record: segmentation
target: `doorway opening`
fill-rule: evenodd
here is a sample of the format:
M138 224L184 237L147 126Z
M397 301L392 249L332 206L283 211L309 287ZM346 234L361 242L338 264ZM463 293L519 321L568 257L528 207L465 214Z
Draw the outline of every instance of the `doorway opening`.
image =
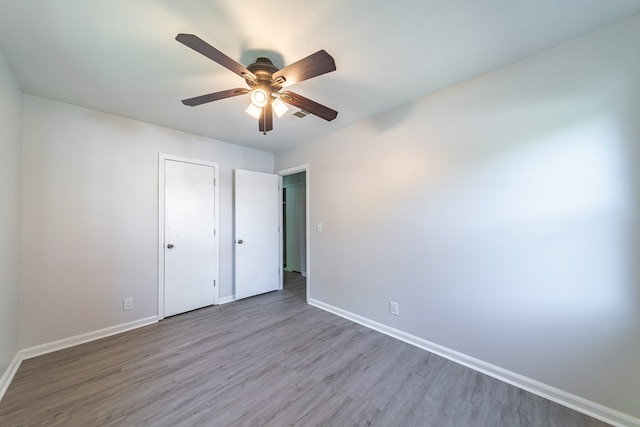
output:
M282 260L281 264L283 272L283 288L303 288L306 301L309 297L309 275L308 230L308 180L309 176L308 165L301 166L277 172L282 178L282 231L281 235L282 241Z

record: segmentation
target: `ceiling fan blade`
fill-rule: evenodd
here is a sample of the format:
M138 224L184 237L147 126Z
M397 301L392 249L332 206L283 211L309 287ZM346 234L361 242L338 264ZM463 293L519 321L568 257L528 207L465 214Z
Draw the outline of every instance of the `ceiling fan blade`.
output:
M249 92L249 89L240 88L236 88L203 95L187 99L182 100L182 104L189 106L195 106L214 101L231 97L245 94Z
M198 37L192 34L185 34L181 33L176 36L176 40L230 70L245 79L256 81L256 76L241 64L226 55Z
M267 103L262 109L259 120L259 131L265 133L273 129L273 113L271 103Z
M306 111L325 120L330 121L337 117L338 112L316 102L290 91L285 91L280 94L280 99L284 102Z
M285 81L280 85L284 87L336 70L336 66L333 57L324 50L319 51L296 62L274 73L272 77L277 83L279 77L284 77Z

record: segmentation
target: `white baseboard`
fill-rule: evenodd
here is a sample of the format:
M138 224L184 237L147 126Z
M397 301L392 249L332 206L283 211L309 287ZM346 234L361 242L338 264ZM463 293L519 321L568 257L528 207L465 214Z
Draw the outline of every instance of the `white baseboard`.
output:
M28 359L63 349L81 344L110 336L131 330L152 324L158 322L158 315L149 317L118 325L70 337L44 344L21 350L18 353L22 361Z
M578 396L483 361L410 334L355 314L312 298L308 298L309 304L402 341L443 357L447 359L552 401L618 427L640 427L640 419Z
M17 372L22 360L20 357L18 352L14 357L3 374L0 378L0 401L1 401L8 388L16 373Z
M86 333L63 339L25 349L19 350L0 379L0 399L1 401L15 375L22 361L28 359L70 347L114 335L158 322L158 316L152 316L146 318Z
M229 296L218 299L218 303L220 305L229 303L235 301L235 296Z

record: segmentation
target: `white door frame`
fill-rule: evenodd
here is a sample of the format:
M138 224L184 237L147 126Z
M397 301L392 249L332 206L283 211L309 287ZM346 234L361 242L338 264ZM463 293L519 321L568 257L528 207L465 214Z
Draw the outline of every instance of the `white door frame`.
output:
M214 276L214 305L219 304L220 274L220 264L219 260L220 256L219 245L219 193L218 189L219 177L219 164L215 162L211 162L198 159L188 158L159 152L158 169L159 184L158 191L159 199L158 228L158 320L164 319L164 299L165 281L164 283L165 259L164 243L165 237L165 170L164 166L166 160L175 161L213 167L214 171L214 226L215 230L214 237L214 267L215 271Z
M305 229L306 237L306 299L307 303L311 296L311 259L310 242L311 238L310 231L310 223L309 219L310 215L309 203L310 197L310 190L309 186L310 176L310 168L309 163L277 171L276 174L282 176L290 175L301 172L305 172L305 217L306 225ZM280 265L281 271L283 264L283 245L284 247L283 237L284 233L280 232ZM280 209L280 224L281 230L283 225L282 216L282 209ZM280 190L280 199L282 199L282 187ZM281 279L281 288L284 275L284 270ZM282 200L280 200L280 204L282 205Z

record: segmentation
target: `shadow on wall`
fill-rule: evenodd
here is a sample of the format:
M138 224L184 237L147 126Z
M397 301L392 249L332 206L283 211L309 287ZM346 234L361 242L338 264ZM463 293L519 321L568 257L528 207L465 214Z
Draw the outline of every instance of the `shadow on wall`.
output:
M367 123L373 127L378 134L385 133L386 131L390 131L404 123L411 115L416 103L407 103L392 110L378 115L368 120Z

